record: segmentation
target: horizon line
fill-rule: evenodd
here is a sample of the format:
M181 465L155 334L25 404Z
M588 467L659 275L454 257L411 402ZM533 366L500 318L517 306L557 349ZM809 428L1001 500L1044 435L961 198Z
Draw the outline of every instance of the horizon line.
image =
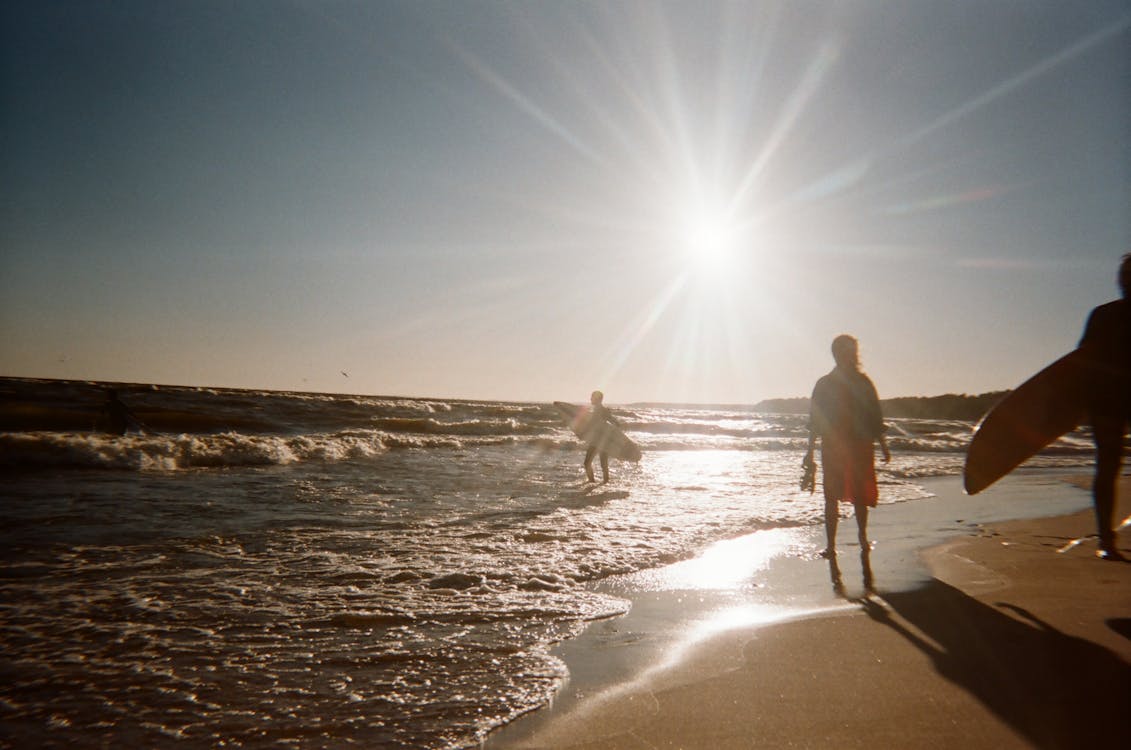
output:
M196 390L216 390L323 396L355 397L381 399L399 399L425 401L458 401L483 403L538 404L553 403L554 399L536 400L449 396L423 396L399 394L362 393L339 391L314 391L261 387L243 387L212 385L195 385L90 379L0 375L0 380L75 383L108 388L118 387ZM809 401L810 396L787 396L783 397L767 397L754 402L721 401L715 402L641 400L624 402L613 402L613 406L622 408L667 407L747 410L772 402ZM929 395L897 396L881 398L881 402L909 399L960 398L977 398L1005 393L1011 389L996 389L973 394L953 392Z

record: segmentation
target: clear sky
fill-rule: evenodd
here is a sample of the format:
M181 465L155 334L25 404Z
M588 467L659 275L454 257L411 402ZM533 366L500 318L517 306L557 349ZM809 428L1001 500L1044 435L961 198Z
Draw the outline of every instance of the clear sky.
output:
M984 391L1010 387L1075 345L1090 307L1115 297L1118 257L1131 249L1131 9L1125 0L789 0L738 2L255 1L6 1L0 16L0 375L486 399L580 401L599 386L611 401L745 402L805 394L831 364L829 341L843 331L859 337L863 362L883 397Z

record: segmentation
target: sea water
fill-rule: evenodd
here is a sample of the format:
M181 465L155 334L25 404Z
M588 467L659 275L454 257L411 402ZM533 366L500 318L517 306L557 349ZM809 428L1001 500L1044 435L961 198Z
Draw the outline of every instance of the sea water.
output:
M821 502L797 489L807 436L805 416L764 414L745 409L635 405L613 410L645 455L639 465L613 461L608 485L587 484L581 467L583 448L549 404L389 398L147 386L117 387L148 430L123 436L95 433L104 392L98 384L8 379L0 381L4 430L0 436L0 738L4 746L349 747L474 747L490 730L547 702L567 672L549 647L582 631L588 621L624 613L629 603L600 590L602 581L687 559L717 541L757 531L820 524ZM959 473L972 427L967 421L889 420L893 462L879 467L882 503L916 502L929 496L922 479ZM1086 434L1066 437L1036 464L1080 466L1091 458Z

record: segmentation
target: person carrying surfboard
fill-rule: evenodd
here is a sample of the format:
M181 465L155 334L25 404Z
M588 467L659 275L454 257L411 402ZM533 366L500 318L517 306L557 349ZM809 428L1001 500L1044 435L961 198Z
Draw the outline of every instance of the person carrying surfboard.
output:
M875 387L870 379L860 368L857 339L848 335L839 335L831 344L836 367L818 380L812 392L808 447L802 465L807 469L812 466L816 442L820 440L827 548L821 553L823 557L834 558L840 501L853 503L862 552L870 549L867 534L868 509L877 505L878 493L874 465L874 443L879 442L885 462L890 461L890 453L884 435L885 428Z
M586 452L584 465L588 482L596 482L592 464L595 456L599 455L603 478L602 484L607 484L609 480L609 455L602 439L605 424L610 424L618 428L622 427L603 404L603 392L596 390L592 392L590 401L591 405L585 430L590 441Z
M1092 386L1089 390L1088 411L1096 449L1096 465L1093 483L1093 500L1097 523L1099 540L1098 556L1104 559L1123 561L1128 559L1117 550L1113 525L1116 499L1116 483L1122 464L1124 441L1131 418L1131 252L1122 257L1118 280L1122 297L1093 309L1089 315L1079 347L1085 358Z

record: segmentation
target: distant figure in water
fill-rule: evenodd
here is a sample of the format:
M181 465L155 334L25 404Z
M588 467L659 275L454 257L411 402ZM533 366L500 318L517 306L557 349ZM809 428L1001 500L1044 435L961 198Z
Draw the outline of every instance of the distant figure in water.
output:
M815 444L820 439L827 547L821 555L832 559L836 554L835 543L839 514L839 502L851 502L854 506L860 544L864 555L870 548L867 533L868 508L877 506L878 494L874 465L874 443L878 441L886 463L891 459L884 435L885 429L876 390L871 380L860 369L857 340L851 336L842 335L833 340L832 351L836 366L832 371L818 380L812 392L808 450L802 463L807 472L812 464Z
M1105 559L1123 561L1128 559L1117 550L1113 525L1116 500L1116 482L1121 469L1124 441L1131 415L1131 253L1122 256L1118 279L1122 298L1097 307L1089 315L1079 347L1085 354L1094 375L1089 391L1088 413L1093 432L1096 451L1096 466L1093 484L1093 498L1099 537L1098 556Z
M588 482L595 482L592 464L594 457L599 454L604 484L609 482L608 454L599 443L599 438L605 423L621 427L608 408L603 405L603 393L596 389L591 395L591 407L587 426L585 430L590 441L586 454L584 464Z
M117 435L125 435L128 429L139 426L140 422L125 404L119 398L115 389L107 389L107 400L103 407L102 412L107 418L106 432Z

